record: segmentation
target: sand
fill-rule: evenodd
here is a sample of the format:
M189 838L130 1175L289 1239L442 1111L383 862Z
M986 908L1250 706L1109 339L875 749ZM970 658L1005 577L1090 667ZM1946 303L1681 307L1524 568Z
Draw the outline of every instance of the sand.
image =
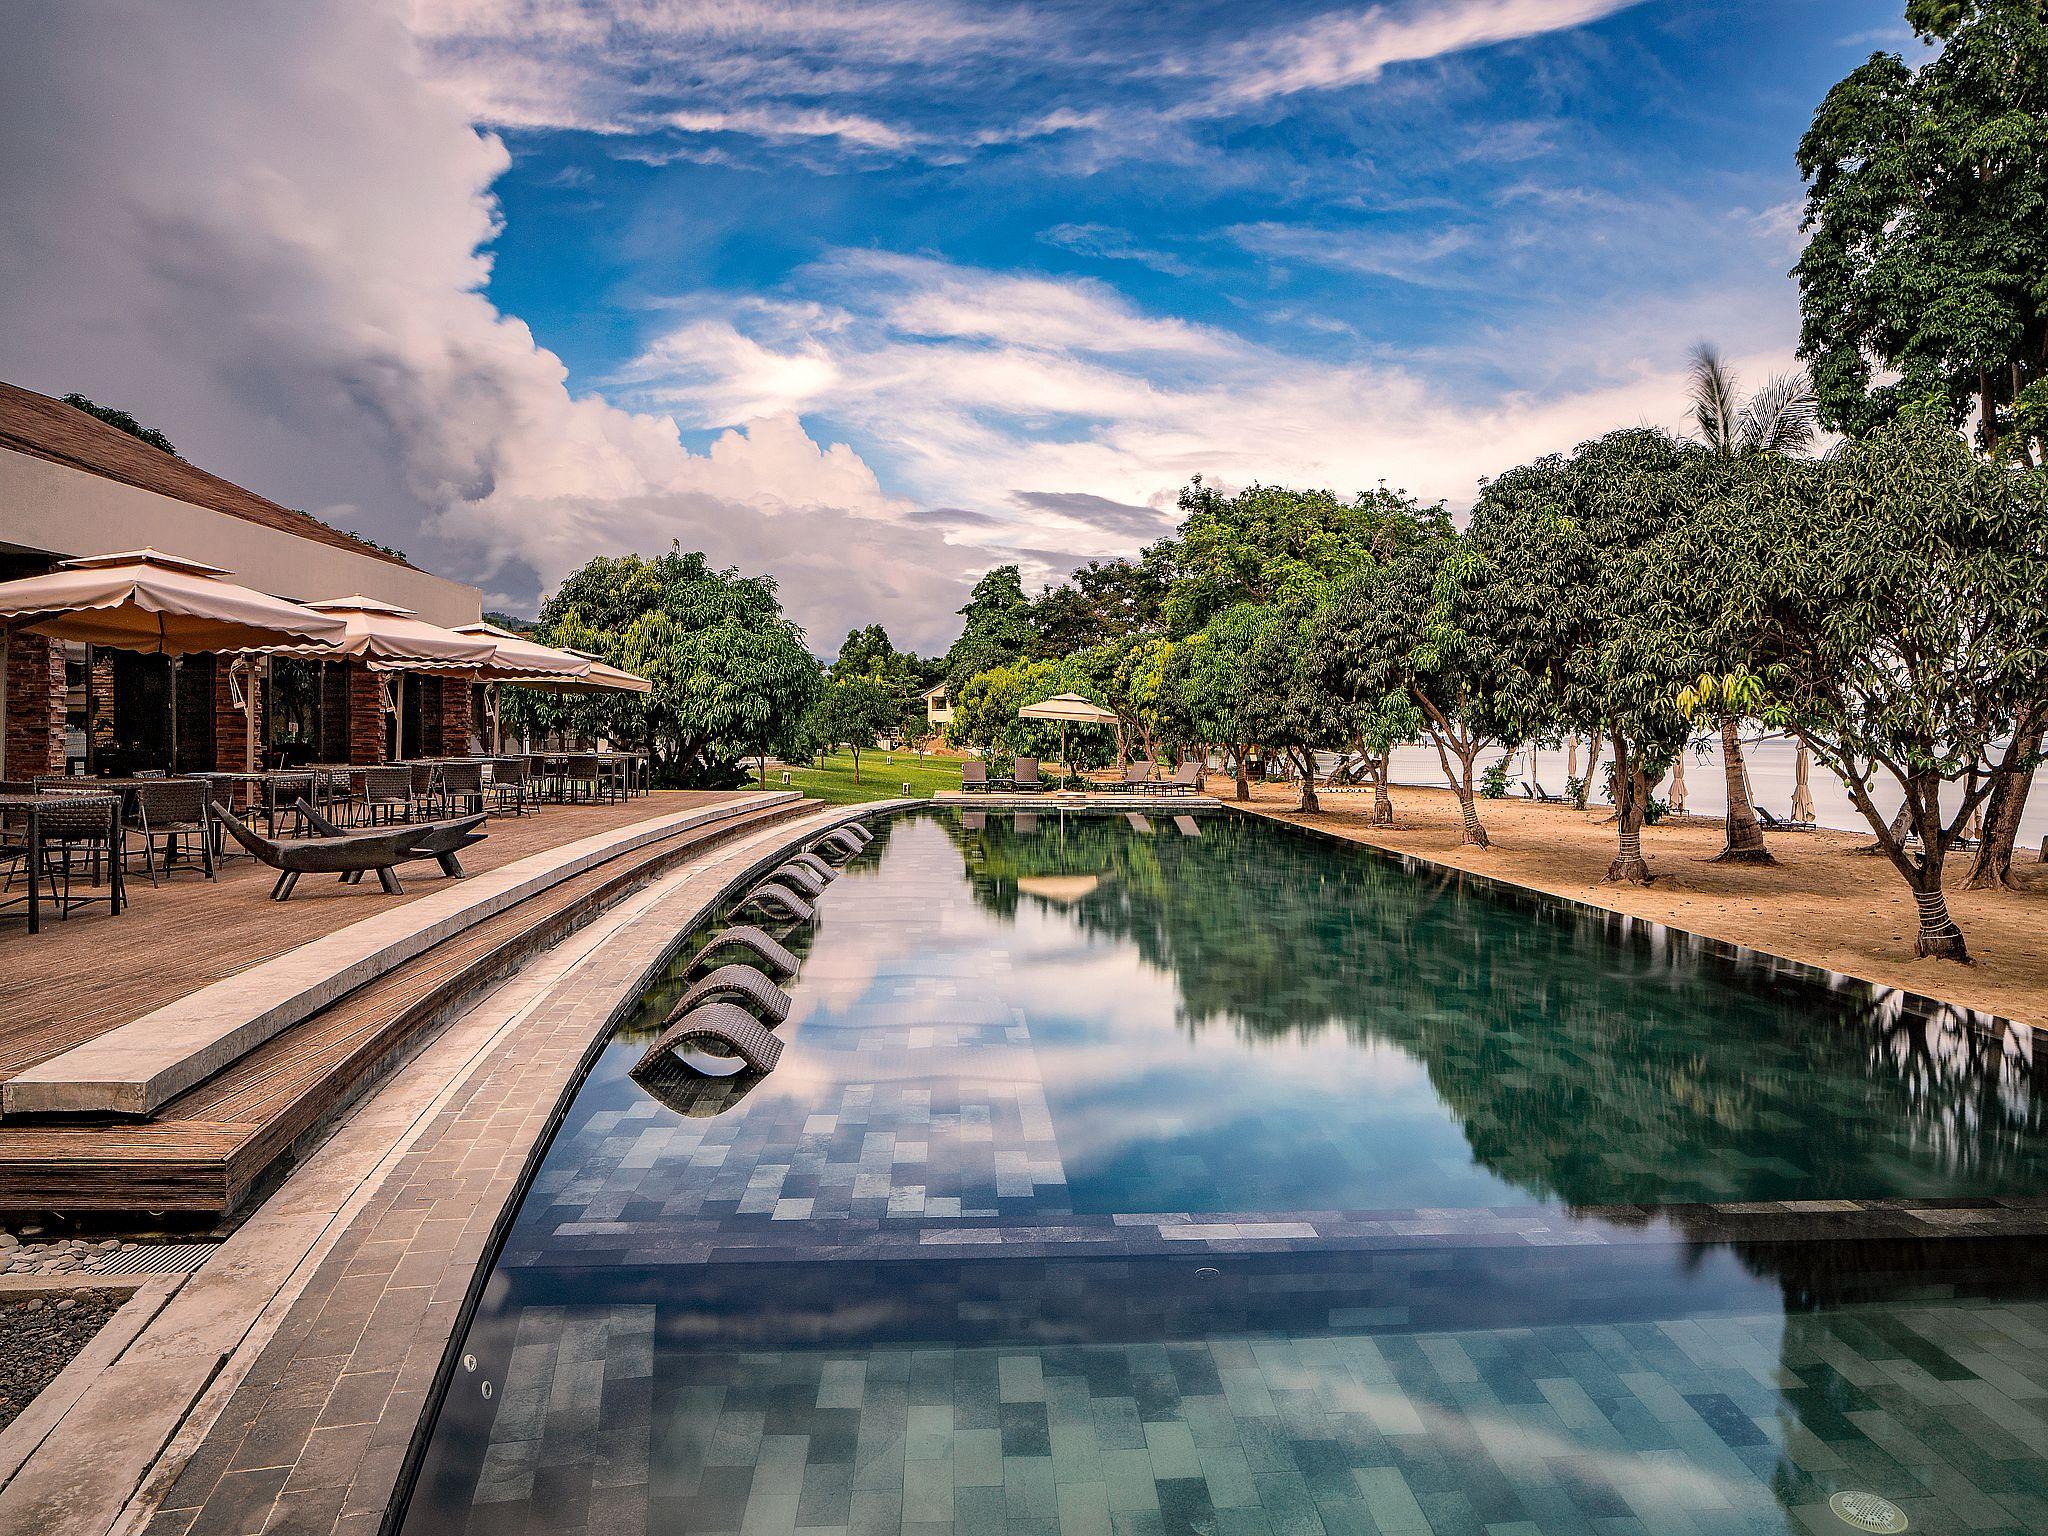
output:
M1462 844L1456 798L1447 790L1395 789L1396 826L1370 827L1371 793L1324 793L1322 815L1301 817L1296 790L1255 785L1253 810L1568 897L2048 1029L2048 872L2023 849L2015 870L2026 891L1964 891L1956 888L1969 867L1967 854L1949 859L1950 908L1973 953L1971 965L1914 957L1916 922L1908 888L1888 861L1856 853L1872 839L1838 832L1767 833L1777 867L1709 863L1724 841L1719 819L1675 818L1644 831L1643 850L1657 879L1649 888L1606 883L1602 878L1615 850L1616 830L1604 805L1587 812L1518 800L1481 801L1481 817L1495 843L1484 850ZM1233 804L1230 782L1212 777L1209 790Z

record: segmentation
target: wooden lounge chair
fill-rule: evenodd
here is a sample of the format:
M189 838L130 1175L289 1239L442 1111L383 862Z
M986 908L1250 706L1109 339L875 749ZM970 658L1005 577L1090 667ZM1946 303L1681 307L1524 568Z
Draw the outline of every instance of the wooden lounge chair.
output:
M1171 777L1156 786L1162 793L1189 794L1199 793L1202 787L1202 767L1199 762L1189 761L1180 764Z
M814 910L804 898L787 886L768 880L751 891L736 910L743 911L757 907L770 917L790 921L808 921L815 916Z
M411 824L410 829L414 835L405 861L432 859L437 861L443 874L450 878L464 878L458 855L461 850L483 840L488 835L478 829L486 818L486 812L480 810L469 815L433 822ZM321 815L305 802L299 802L298 811L313 832L322 837L348 836L350 832ZM343 876L345 883L357 883L364 871L353 871Z
M1148 760L1139 760L1130 764L1119 782L1120 788L1151 787L1154 764Z
M749 963L785 978L796 974L798 963L793 954L765 931L750 925L740 925L727 928L713 938L696 956L688 970L693 973L713 965L713 957L728 950L739 950L757 957Z
M986 765L978 762L963 763L962 774L962 793L987 793L991 788L991 782L988 775Z
M1525 782L1525 789L1531 799L1540 803L1555 804L1567 803L1568 797L1547 792L1538 780L1531 779Z
M288 900L300 876L306 873L350 874L374 871L385 893L402 894L394 866L416 856L410 846L416 839L420 828L406 825L344 832L337 836L277 839L261 836L215 800L211 807L213 815L242 847L262 863L280 872L270 898L280 902Z
M721 999L745 1004L766 1024L772 1027L786 1020L791 1007L791 997L758 969L743 963L730 963L715 967L692 983L669 1013L667 1022L673 1024L699 1005Z
M1021 791L1039 791L1046 787L1045 780L1041 777L1039 762L1035 757L1020 757L1013 758L1011 784L1014 789Z
M706 1077L725 1077L744 1071L766 1073L775 1069L784 1043L747 1010L731 1002L707 1002L695 1007L664 1029L632 1070L635 1074L655 1068L665 1056L675 1053L684 1064ZM678 1050L695 1044L699 1050Z

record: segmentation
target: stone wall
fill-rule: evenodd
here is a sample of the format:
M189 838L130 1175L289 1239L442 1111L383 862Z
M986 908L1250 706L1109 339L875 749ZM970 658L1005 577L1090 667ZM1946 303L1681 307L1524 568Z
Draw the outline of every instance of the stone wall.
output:
M14 633L7 642L5 734L7 778L27 779L36 774L64 772L65 669L61 642L26 633Z
M436 725L427 732L428 750L435 755L460 756L468 754L471 723L471 676L467 672L439 677L435 691L439 698L433 701Z
M346 760L352 764L375 764L385 760L385 720L381 679L366 666L351 662L346 667L348 686L346 719L348 735Z

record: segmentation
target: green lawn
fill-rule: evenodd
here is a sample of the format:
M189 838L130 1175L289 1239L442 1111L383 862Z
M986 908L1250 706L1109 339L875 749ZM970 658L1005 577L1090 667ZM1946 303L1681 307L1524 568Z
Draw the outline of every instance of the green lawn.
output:
M855 783L851 754L839 752L820 758L810 767L789 769L789 786L819 801L840 804L896 798L904 795L906 782L911 797L928 798L941 789L960 789L962 760L951 758L928 758L921 762L915 750L899 750L892 754L878 750L861 753L859 784ZM782 788L781 770L769 769L767 788Z

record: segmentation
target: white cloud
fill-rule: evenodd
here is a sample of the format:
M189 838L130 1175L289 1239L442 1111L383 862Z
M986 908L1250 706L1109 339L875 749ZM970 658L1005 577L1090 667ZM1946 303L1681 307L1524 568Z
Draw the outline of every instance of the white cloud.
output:
M763 379L756 408L731 412L708 453L687 452L671 419L569 392L564 364L481 294L499 214L489 188L508 162L500 142L471 128L465 102L420 67L414 41L390 8L349 0L194 11L138 1L121 8L46 7L13 29L0 69L0 128L10 146L0 177L9 217L0 228L0 374L46 391L85 390L162 425L198 462L297 505L366 507L354 525L440 568L526 600L594 553L665 548L671 537L753 571L776 565L790 610L827 645L849 624L883 613L911 644L945 641L973 556L916 527L852 448L812 441L785 402L830 392L798 359L734 356L723 367Z
M1567 382L1538 394L1477 395L1438 385L1399 363L1315 360L1265 347L1225 330L1157 319L1097 284L1019 278L921 259L844 252L799 275L803 301L732 306L703 298L621 380L640 397L691 422L714 423L741 411L806 413L842 427L907 492L926 504L967 510L949 526L993 554L1029 547L1076 558L1128 551L1142 539L1138 522L1084 515L1096 499L1131 508L1164 508L1192 473L1233 486L1256 480L1361 490L1384 478L1428 498L1468 505L1479 478L1624 424L1683 425L1683 350L1670 336L1692 334L1723 307L1711 298L1679 307L1647 303L1570 337L1520 339L1552 350ZM1783 366L1784 359L1734 336L1729 347L1752 372Z
M1411 63L1579 27L1638 4L1642 0L1449 0L1436 4L1375 5L1357 12L1341 11L1321 15L1300 26L1276 28L1220 51L1220 56L1181 66L1188 72L1212 76L1218 83L1203 105L1210 110L1232 110L1299 92L1337 89L1376 80L1389 66Z

